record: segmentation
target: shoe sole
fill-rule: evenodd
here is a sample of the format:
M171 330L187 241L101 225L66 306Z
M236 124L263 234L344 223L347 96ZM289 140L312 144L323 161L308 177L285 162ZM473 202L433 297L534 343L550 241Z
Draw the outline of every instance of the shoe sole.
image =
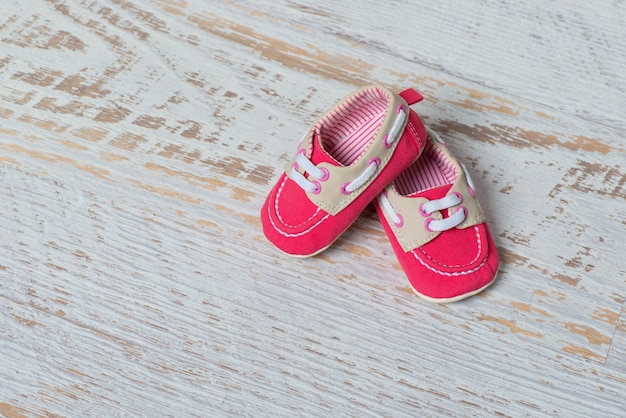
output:
M455 302L460 301L469 297L477 294L481 292L487 288L494 283L497 277L498 273L497 271L493 279L488 283L482 287L478 289L464 294L449 298L435 298L422 294L419 292L409 284L414 293L419 297L430 302L438 304L443 304Z

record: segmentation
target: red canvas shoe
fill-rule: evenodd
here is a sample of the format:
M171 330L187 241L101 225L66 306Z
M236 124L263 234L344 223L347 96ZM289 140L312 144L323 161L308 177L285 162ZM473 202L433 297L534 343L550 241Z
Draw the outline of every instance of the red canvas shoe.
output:
M361 89L346 97L314 123L301 140L295 157L270 192L260 213L265 236L280 250L294 256L310 256L318 253L330 246L356 219L370 201L403 170L413 163L420 154L426 141L426 131L420 117L408 107L422 99L422 95L409 88L398 95L381 86L370 86Z
M476 199L473 185L464 166L453 156L440 138L428 129L428 139L421 157L390 184L378 197L375 203L378 215L391 242L392 246L413 290L420 296L432 302L443 303L457 301L480 292L494 281L498 267L498 255L482 210Z

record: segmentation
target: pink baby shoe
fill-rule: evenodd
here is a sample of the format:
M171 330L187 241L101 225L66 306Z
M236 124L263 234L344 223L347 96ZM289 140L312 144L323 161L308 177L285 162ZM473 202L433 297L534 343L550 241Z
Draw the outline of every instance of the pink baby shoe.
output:
M277 248L290 255L303 257L317 254L332 244L356 219L370 201L401 172L414 162L421 152L426 141L426 131L421 118L408 107L424 98L416 91L409 88L398 95L381 86L370 86L358 90L346 97L314 123L301 140L295 157L270 192L261 211L261 218L265 235Z
M474 187L465 167L456 159L436 133L428 129L428 139L420 158L388 185L375 202L377 212L394 250L413 290L420 296L432 302L443 303L457 301L482 291L495 280L499 262L497 252L482 210L475 196Z

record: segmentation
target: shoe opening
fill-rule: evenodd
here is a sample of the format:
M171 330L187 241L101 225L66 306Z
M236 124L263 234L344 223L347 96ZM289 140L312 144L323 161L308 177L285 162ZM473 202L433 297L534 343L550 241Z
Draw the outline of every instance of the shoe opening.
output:
M404 196L408 196L441 186L454 184L459 174L456 168L446 157L442 150L428 141L420 158L408 168L404 171L394 180L394 184L398 193Z
M317 128L322 146L327 153L341 165L348 166L354 163L367 149L378 133L383 123L391 99L386 91L378 87L372 87L363 90L346 100L322 118Z

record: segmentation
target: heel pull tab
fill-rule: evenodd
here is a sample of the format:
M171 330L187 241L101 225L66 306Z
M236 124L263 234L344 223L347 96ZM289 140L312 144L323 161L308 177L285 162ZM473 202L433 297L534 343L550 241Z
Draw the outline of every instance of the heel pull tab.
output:
M424 98L421 94L412 88L409 88L399 93L399 96L403 98L408 104L409 106L419 102L423 100Z

